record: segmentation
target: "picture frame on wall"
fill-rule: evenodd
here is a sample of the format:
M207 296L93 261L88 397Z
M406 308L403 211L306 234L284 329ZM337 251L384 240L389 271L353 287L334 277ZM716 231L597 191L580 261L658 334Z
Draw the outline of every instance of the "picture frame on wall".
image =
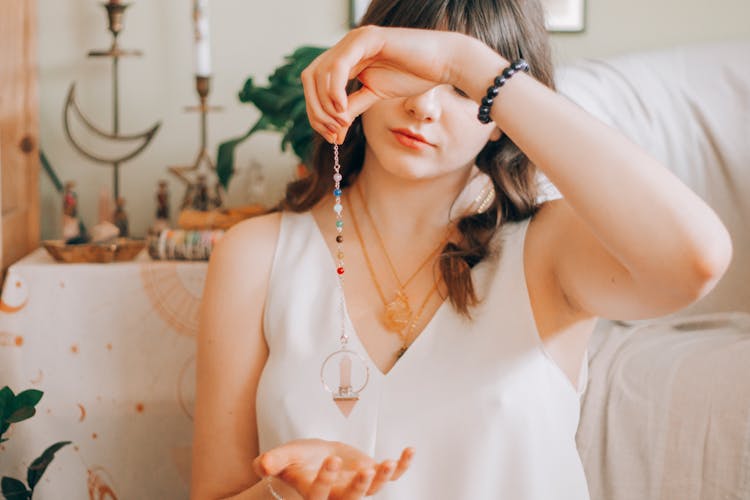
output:
M549 32L583 32L585 28L585 0L541 0L545 11L546 27ZM349 20L350 28L357 26L372 0L350 0L350 11Z
M541 0L545 11L545 22L547 31L552 32L569 32L567 33L583 32L585 28L585 0Z

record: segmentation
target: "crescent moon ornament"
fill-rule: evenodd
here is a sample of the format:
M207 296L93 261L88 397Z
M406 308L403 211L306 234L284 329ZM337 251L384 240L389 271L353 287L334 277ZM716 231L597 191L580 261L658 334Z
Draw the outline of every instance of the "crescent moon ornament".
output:
M4 288L0 297L0 311L10 314L16 313L22 310L27 304L29 297L29 288L26 282L21 275L12 269L9 269Z
M75 92L76 84L72 83L69 89L64 107L63 118L64 131L72 145L80 154L93 161L104 164L123 163L139 155L149 144L161 126L161 122L158 122L149 129L143 132L135 134L115 134L104 132L96 126L84 115L75 99ZM84 126L98 138L121 144L134 142L139 144L133 151L117 156L108 156L98 155L87 150L79 144L72 134L70 122L71 111Z
M83 114L75 99L75 83L71 84L65 103L63 111L63 126L65 134L72 146L83 156L97 163L108 164L113 167L113 198L117 203L120 198L119 191L119 170L120 164L136 157L150 144L161 125L160 121L144 132L135 134L120 134L119 58L129 56L140 56L142 52L135 50L125 50L118 46L118 36L123 29L123 20L125 11L131 4L125 4L118 0L110 0L102 6L107 10L109 26L109 30L112 35L112 44L110 48L104 51L98 50L89 52L89 57L107 57L112 59L112 114L113 124L111 133L106 132L94 125L92 121ZM71 114L75 114L85 127L100 139L119 144L135 142L138 146L131 151L124 154L107 156L95 153L83 147L73 136L71 132Z

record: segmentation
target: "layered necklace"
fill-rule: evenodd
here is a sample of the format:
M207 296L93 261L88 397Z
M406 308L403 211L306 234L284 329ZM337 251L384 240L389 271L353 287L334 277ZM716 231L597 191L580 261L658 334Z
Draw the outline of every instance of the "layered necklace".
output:
M348 348L348 339L343 282L345 273L343 244L344 240L343 202L341 184L343 179L339 158L338 144L334 144L334 204L336 236L336 272L339 296L340 330L338 341L341 347L325 358L320 371L320 379L325 389L332 394L334 402L345 417L349 416L359 398L360 394L368 384L370 372L368 364L362 355ZM412 341L418 323L427 305L439 287L437 279L415 314L412 309L406 289L411 282L427 264L433 261L435 256L447 243L451 234L449 225L445 237L440 243L405 281L401 281L370 213L359 185L356 186L365 213L373 229L397 284L393 299L388 300L381 287L365 245L353 210L351 210L353 223L373 282L383 303L382 321L387 330L399 335L402 345L396 355L397 359L403 356ZM482 212L490 205L494 192L490 183L489 187L485 186L471 205L470 209ZM350 210L352 204L347 200Z
M440 244L427 255L416 269L405 281L401 280L391 258L381 235L367 205L359 183L356 183L357 193L365 214L376 236L379 245L397 285L391 300L387 298L379 281L362 234L355 212L351 207L351 203L348 199L352 219L352 223L356 233L373 283L383 304L384 308L380 316L383 326L390 332L397 334L400 338L402 346L396 354L396 358L400 359L406 351L413 340L414 333L425 309L432 297L439 288L437 279L415 313L412 307L406 289L413 280L434 258L442 249L450 238L450 230L446 230L446 236L441 240Z

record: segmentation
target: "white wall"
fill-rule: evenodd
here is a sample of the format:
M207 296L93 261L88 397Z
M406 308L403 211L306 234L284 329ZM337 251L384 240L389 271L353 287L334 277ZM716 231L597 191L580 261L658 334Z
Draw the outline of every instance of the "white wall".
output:
M134 0L126 16L121 46L144 50L145 57L123 60L121 86L121 129L124 133L141 131L160 120L164 123L151 146L140 156L122 167L121 192L127 199L132 233L143 236L153 217L155 187L159 178L169 178L174 209L182 196L182 185L166 172L167 165L191 164L198 149L198 115L183 113L183 107L197 103L192 78L191 0ZM96 221L98 194L102 186L111 187L111 168L100 166L81 157L67 142L62 131L61 113L69 83L77 81L79 104L86 114L103 128L111 127L111 85L109 61L84 57L90 49L107 49L110 39L105 24L104 10L98 0L39 0L39 33L41 144L61 179L77 181L81 216L90 228ZM236 96L247 76L255 75L261 82L289 53L302 44L331 45L345 33L348 17L348 0L215 0L211 2L211 20L214 74L211 103L226 108L209 119L209 141L212 155L218 142L245 131L257 118L257 112L248 105L239 105ZM584 56L604 56L637 49L664 47L679 43L729 38L750 38L750 0L717 0L710 2L691 0L589 0L585 33L553 35L557 61L564 62ZM239 153L238 168L245 169L254 158L263 165L269 188L264 201L270 202L280 193L296 162L294 155L279 153L279 135L265 133L250 139ZM42 238L59 237L59 197L44 174L42 178ZM231 188L233 202L242 202L245 198L241 173ZM93 147L106 148L81 131L82 141Z
M581 57L599 57L635 50L665 47L678 44L729 39L750 38L750 0L587 0L586 31L580 34L557 34L553 36L558 62L564 62Z

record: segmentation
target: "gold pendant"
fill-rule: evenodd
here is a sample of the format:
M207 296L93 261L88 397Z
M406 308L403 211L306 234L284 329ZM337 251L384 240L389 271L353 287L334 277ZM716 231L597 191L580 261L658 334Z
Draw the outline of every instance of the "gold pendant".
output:
M407 297L400 289L393 300L386 305L383 320L384 325L387 330L396 333L402 333L412 319L412 312Z

